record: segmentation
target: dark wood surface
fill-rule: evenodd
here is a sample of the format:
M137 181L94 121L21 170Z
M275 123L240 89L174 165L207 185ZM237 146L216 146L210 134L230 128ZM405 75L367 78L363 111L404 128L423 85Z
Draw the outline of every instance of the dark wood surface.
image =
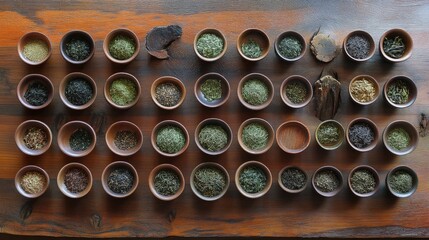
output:
M323 68L334 68L342 82L342 104L335 118L345 126L354 118L364 116L374 120L381 132L392 120L405 119L418 126L419 113L429 113L428 55L429 51L429 5L427 1L158 1L1 1L0 6L0 203L0 233L26 235L92 237L230 236L349 237L429 237L429 146L429 137L421 138L417 149L409 155L398 157L389 154L380 140L376 148L368 153L357 153L344 143L337 151L325 152L318 147L312 135L319 121L314 115L313 102L303 109L293 110L283 104L278 92L282 80L293 74L304 75L314 84ZM235 46L238 33L251 26L265 30L272 44L278 34L287 30L299 31L308 41L317 29L334 34L339 45L348 33L356 29L368 30L378 44L381 34L392 28L405 28L414 38L414 49L412 57L404 63L390 64L383 61L378 52L367 62L358 64L348 61L342 53L330 64L318 63L309 51L296 63L286 63L279 60L271 47L268 57L258 63L249 63L240 58ZM336 196L329 199L320 198L310 186L302 193L295 195L285 194L277 184L277 172L286 165L300 165L310 176L321 165L332 165L341 169L345 180L351 168L363 164L369 164L378 170L383 181L380 190L369 199L357 199L346 187ZM195 197L189 185L189 174L199 162L214 161L226 167L232 179L239 164L249 160L259 160L268 166L274 177L274 183L269 193L260 199L250 200L241 196L233 181L225 197L215 202L204 202ZM143 48L136 60L125 66L112 65L102 53L102 41L109 31L123 26L135 31L142 43L147 32L154 26L177 24L182 25L184 33L181 39L173 43L170 49L171 59L163 61L152 59ZM276 144L266 153L259 156L248 155L238 145L236 133L241 122L251 117L260 117L269 121L275 129L286 120L300 120L308 126L312 134L311 144L307 150L297 155L284 154ZM407 75L417 83L419 93L416 103L407 109L397 110L388 107L381 96L372 106L362 108L352 103L347 91L348 81L358 74L371 74L382 85L394 75ZM96 129L98 139L95 150L87 157L74 159L63 155L55 141L59 126L70 120L84 120ZM99 93L93 107L83 111L71 111L59 99L58 84L65 75L74 71L80 71L88 74L96 80ZM193 139L185 154L175 158L165 158L156 153L150 143L150 134L155 124L166 119L174 119L185 125ZM227 121L234 133L233 143L226 153L217 157L207 156L200 151L193 140L195 126L207 117L217 117ZM127 160L137 168L141 180L137 191L128 199L113 199L103 191L100 180L102 171L106 165L115 160ZM113 110L107 103L102 93L104 82L110 75L119 71L129 72L138 78L142 86L142 96L137 105L126 111ZM238 101L236 90L240 78L251 72L260 72L271 78L276 90L273 102L267 109L260 111L246 110ZM40 111L30 111L21 106L16 96L16 87L20 79L29 73L41 73L50 78L55 85L55 97L50 107ZM38 119L48 124L53 131L54 141L49 151L40 157L29 157L20 152L13 139L14 132L19 123L29 119ZM150 193L147 179L150 171L159 163L172 163L181 169L187 181L185 191L177 200L168 203L159 201ZM143 131L144 141L141 151L131 157L121 158L110 152L104 140L105 131L110 124L119 120L128 120L137 124ZM55 183L57 173L62 166L73 161L81 162L90 168L95 179L92 191L82 199L69 199L61 194ZM199 104L193 93L193 85L197 78L206 72L220 72L230 81L232 93L227 104L217 109L208 109ZM97 42L94 59L82 66L70 66L59 54L59 41L66 32L73 29L87 30ZM157 77L171 75L183 80L188 91L184 104L175 111L164 111L157 108L150 98L150 85ZM44 65L38 67L28 66L19 59L16 48L19 38L28 31L42 31L51 39L54 49L52 56ZM13 179L19 168L33 163L47 170L52 181L48 192L37 200L29 200L21 197L15 189ZM214 63L206 63L199 60L193 51L192 43L195 33L206 27L218 28L226 35L229 47L225 56ZM420 179L418 191L409 199L395 199L387 193L384 182L387 171L400 163L407 165L416 171Z

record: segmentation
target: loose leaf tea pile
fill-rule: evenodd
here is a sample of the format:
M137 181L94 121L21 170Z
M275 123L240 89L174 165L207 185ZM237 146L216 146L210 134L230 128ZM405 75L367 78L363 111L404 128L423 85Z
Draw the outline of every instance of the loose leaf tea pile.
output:
M297 104L303 103L306 99L307 93L307 88L305 84L303 82L299 81L293 81L289 83L288 83L285 88L285 94L286 96L292 103Z
M115 104L122 106L124 106L133 102L137 97L138 91L135 82L129 79L121 78L114 80L111 85L109 91L111 99Z
M339 177L334 171L330 170L322 170L316 174L314 181L315 185L320 191L325 192L332 192L339 188L341 183Z
M312 52L319 61L325 62L329 62L333 60L336 56L337 54L337 47L334 39L329 35L316 32L313 36L310 42L310 48Z
M266 174L263 169L253 166L248 166L243 169L239 176L239 183L241 187L245 192L250 193L257 193L262 191L266 187L268 179L267 178Z
M75 61L80 61L84 60L89 57L89 56L91 52L91 47L88 41L87 41L83 39L71 39L70 41L65 44L65 54L71 59Z
M407 172L402 170L397 170L399 171L396 171L390 176L388 180L388 184L393 191L398 193L403 194L410 192L413 188L413 179L412 175Z
M395 81L394 81L390 84L389 85L387 89L387 96L390 100L391 101L396 104L404 104L408 102L410 93L410 89L407 83L403 80L397 80Z
M196 43L197 51L203 56L207 58L214 58L221 54L224 48L224 43L223 39L215 34L207 33L206 34L202 34L198 39Z
M221 194L227 185L227 179L224 173L220 169L213 167L201 167L195 172L193 180L195 188L199 193L205 197L215 197Z
M243 142L245 146L252 150L257 150L265 148L265 147L268 143L269 132L268 131L262 124L256 123L250 123L243 128L241 137Z
M156 144L160 151L165 152L163 153L173 154L178 152L184 147L186 142L186 138L184 133L181 128L171 125L167 125L159 130L156 135Z
M358 193L361 194L366 194L374 191L376 186L376 180L374 175L370 171L363 169L361 169L354 172L350 179L350 183L353 190Z
M34 81L29 84L27 89L24 95L24 99L25 99L27 103L33 106L40 106L46 103L48 99L49 93L48 89L45 85L38 81Z
M389 57L396 58L401 58L403 55L405 51L405 45L401 37L397 36L393 37L385 38L383 44L383 50Z
M162 83L157 86L155 90L155 98L159 104L168 107L174 106L178 104L182 96L182 93L180 89L176 84L172 83Z
M244 101L251 105L256 106L264 104L268 99L270 93L268 88L266 84L262 81L258 79L250 79L245 82L242 87L241 92Z
M89 178L85 171L79 168L69 168L65 174L64 179L64 183L68 191L72 193L79 193L85 190L87 187L89 183Z
M171 170L160 170L156 175L154 179L154 187L157 193L158 193L164 196L171 196L177 193L180 188L181 184L180 178L179 177L177 173Z
M156 27L147 33L146 38L146 42L145 46L149 54L159 59L168 59L169 57L168 52L168 48L172 42L181 37L182 33L182 28L177 25L170 25L168 26Z
M123 35L117 35L110 41L109 46L109 52L112 57L119 60L125 60L131 58L134 54L136 50L136 44L133 38Z
M135 132L127 130L122 130L124 131L118 131L115 136L114 141L115 146L119 149L124 151L132 149L137 146L138 140L138 134Z
M134 182L134 176L129 169L125 168L119 168L112 170L107 178L107 184L110 190L115 193L120 194L125 194L129 192L133 186Z
M228 135L226 131L220 126L216 125L205 125L200 131L198 135L198 140L202 147L207 150L211 152L216 152L221 150L224 149L228 142Z
M316 116L322 121L334 118L335 114L336 114L340 104L341 83L337 79L335 72L331 75L325 75L322 71L322 77L315 82L315 88L314 95L316 110Z
M293 59L299 57L300 53L301 54L303 46L302 45L302 44L297 38L293 37L285 37L279 42L278 47L279 53L284 57L289 59Z
M330 146L337 144L340 140L340 129L337 125L337 124L330 122L326 122L319 127L316 134L317 134L318 141L323 145Z
M70 135L69 141L70 147L73 151L84 151L89 148L93 141L91 134L88 130L81 128L79 129L78 129Z
M252 39L250 39L248 40L242 44L241 48L242 52L246 57L253 58L257 58L261 56L263 51L262 47L255 41Z
M282 172L281 177L281 181L284 187L291 190L297 190L301 189L306 185L307 179L305 173L301 170L297 168L287 168Z
M45 147L48 143L48 135L46 131L40 128L35 127L31 127L25 131L23 141L26 147L32 150L39 150Z
M375 134L374 130L369 124L365 123L355 123L350 127L349 132L349 139L350 141L355 147L360 148L365 148L369 146L375 139Z
M37 194L43 191L43 189L47 183L47 181L46 176L41 173L37 171L27 171L21 178L19 182L21 187L26 193L31 194Z
M79 78L69 80L65 88L65 95L67 99L70 103L74 105L79 106L83 105L87 103L92 99L93 95L93 90L92 86L87 80Z
M45 59L48 55L49 51L49 47L48 46L43 40L37 39L35 40L31 40L26 43L23 48L23 54L25 58L33 62L40 62Z
M360 79L358 79L352 82L350 88L351 93L354 99L358 101L359 102L364 103L372 101L376 96L376 88L375 84L371 81L364 78Z
M201 91L205 99L209 102L215 101L216 100L221 99L222 95L222 88L221 81L218 79L206 79L201 86Z
M364 59L368 57L370 53L371 46L370 42L367 38L362 35L354 35L347 39L346 46L347 53L352 57L356 59Z
M406 149L410 144L411 139L409 134L405 129L401 128L395 128L388 132L387 137L387 144L396 150L400 151Z

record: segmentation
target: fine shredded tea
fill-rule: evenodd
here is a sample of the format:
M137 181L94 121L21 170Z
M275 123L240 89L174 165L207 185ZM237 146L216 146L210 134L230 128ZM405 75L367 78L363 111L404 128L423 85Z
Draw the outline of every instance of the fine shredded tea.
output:
M29 84L27 89L24 95L24 99L25 99L27 103L33 106L40 106L46 103L48 99L49 95L49 93L48 89L45 85L38 81L34 81Z
M163 83L158 85L155 90L155 98L159 104L164 105L162 106L170 107L174 106L178 104L182 96L182 93L180 89L176 84L172 83L168 82L170 83Z
M222 95L222 88L221 81L218 79L206 79L201 85L201 91L205 99L209 102L215 101L216 100L221 99Z
M83 39L72 39L66 43L65 46L65 54L71 59L75 61L80 61L84 60L90 56L91 50L90 43L87 41Z
M92 144L93 140L91 135L90 132L85 129L81 128L79 128L71 134L69 140L70 148L74 151L84 151L89 148L90 145Z
M263 51L262 47L255 41L252 39L248 39L247 41L242 44L241 48L242 52L246 57L253 58L257 58L261 56Z
M258 167L254 166L249 166L244 168L241 172L239 176L239 183L241 187L245 192L250 193L257 193L262 191L266 187L268 179L264 170Z
M388 132L387 137L387 144L396 150L400 151L405 149L410 145L411 139L409 134L405 129L401 128L395 128Z
M397 170L389 177L388 182L389 185L391 189L395 192L403 194L410 192L413 188L413 179L412 175L405 171L401 170Z
M350 37L349 37L346 42L346 50L348 54L352 57L356 59L364 59L368 57L370 53L371 46L370 42L365 36L361 35L354 35Z
M266 84L262 81L258 79L248 79L243 85L241 91L242 96L245 102L246 102L251 105L256 106L264 104L268 99L270 93L268 88Z
M384 39L383 46L383 50L389 57L396 58L396 59L402 57L405 51L405 45L401 37L397 36L393 37L387 37Z
M351 85L350 90L353 97L353 98L359 102L364 103L372 101L376 96L376 88L375 84L371 81L364 78L360 79L358 79L352 82Z
M124 78L120 78L115 80L111 83L111 85L109 91L111 99L115 104L122 106L124 106L133 102L137 97L138 92L137 87L137 86L134 81Z
M360 148L365 148L369 146L375 139L375 134L374 130L369 124L365 123L355 123L350 127L349 132L349 139L350 141L355 147Z
M33 62L40 62L44 60L48 55L49 51L49 48L45 41L38 39L34 39L36 40L31 40L26 43L23 48L23 54L25 58Z
M157 193L158 193L164 196L171 196L177 193L180 188L181 184L180 178L179 177L177 173L171 170L160 170L156 175L154 179L154 187Z
M214 58L221 54L224 48L224 43L223 39L215 34L210 33L206 33L201 35L198 39L196 43L197 51L203 56L207 58Z
M41 173L37 171L28 171L21 177L20 181L20 185L21 187L26 193L31 194L37 194L41 192L47 183L47 180L45 176Z
M36 127L31 127L25 131L23 141L26 147L33 150L39 150L45 147L48 143L48 134L43 129Z
M131 58L134 54L136 50L136 44L133 38L129 37L125 35L117 35L110 41L109 46L109 52L112 57L119 60L125 60Z
M287 168L282 172L281 177L281 181L284 187L291 190L297 190L301 189L306 185L307 179L306 174L301 170L297 168Z
M215 197L221 194L227 185L227 179L225 175L222 170L215 167L209 167L202 167L195 171L193 182L196 189L199 193L205 197Z
M408 85L404 80L400 79L395 81L388 85L387 92L387 96L390 100L391 101L396 104L404 104L408 102L410 93L410 89Z
M87 187L89 183L89 178L86 172L84 171L80 168L69 168L65 174L64 179L64 183L68 191L72 193L79 193L85 190Z
M317 173L314 180L315 185L320 191L325 192L332 192L339 188L341 183L339 177L334 171L330 170L324 170L317 172Z
M123 130L117 132L114 139L114 143L117 148L124 151L127 150L132 149L137 146L138 140L138 134L135 132L127 130Z
M107 178L107 184L110 190L115 193L120 194L125 194L129 192L133 186L134 182L134 176L130 170L126 168L118 168L111 171Z
M222 150L227 145L228 141L228 135L226 131L220 126L216 125L205 125L200 131L198 135L198 140L201 146L205 149L211 152L214 152Z
M290 37L288 37L283 38L279 43L278 46L279 53L284 57L289 59L293 59L299 57L302 51L302 44L297 38L288 36Z
M286 96L292 103L297 104L303 103L306 99L307 93L307 88L305 84L303 82L299 81L292 81L286 85L285 90L285 94Z
M83 105L87 103L92 99L93 95L93 89L91 84L85 79L77 78L71 80L67 82L65 89L65 95L67 99L70 103L74 105L79 106Z
M330 122L324 122L318 129L316 135L317 133L317 138L319 142L323 145L330 146L337 144L340 140L340 129L337 124Z
M265 127L264 125L257 123L250 123L243 128L241 137L243 142L245 146L252 150L257 150L265 148L268 143L269 132L268 131Z
M186 138L185 134L182 129L176 126L171 125L167 125L162 128L157 132L156 137L156 144L160 151L165 152L163 153L173 154L178 152L184 147L186 142Z
M366 194L374 191L376 186L376 181L375 177L372 172L369 171L364 169L359 169L354 172L350 179L350 183L353 190L358 193L361 194Z

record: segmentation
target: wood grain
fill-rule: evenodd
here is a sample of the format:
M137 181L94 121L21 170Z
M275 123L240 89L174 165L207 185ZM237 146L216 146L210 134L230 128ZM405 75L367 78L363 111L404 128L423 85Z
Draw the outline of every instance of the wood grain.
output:
M23 235L91 237L230 236L347 237L429 237L429 166L427 159L429 152L429 137L421 138L418 148L411 154L401 157L392 156L379 141L375 149L367 153L358 153L345 144L335 151L327 152L318 147L314 139L314 131L320 121L314 115L314 102L302 109L294 110L285 106L280 97L279 90L281 83L286 77L296 74L302 75L314 83L324 68L335 69L342 83L342 103L335 118L345 126L354 118L364 116L373 120L381 132L391 121L399 119L407 120L417 126L420 112L429 114L428 53L429 4L425 1L230 1L226 0L212 1L117 1L111 0L79 1L56 0L36 1L0 1L0 162L0 233ZM388 195L383 182L379 191L369 199L356 199L347 188L331 199L322 199L310 187L298 195L285 194L278 185L276 176L269 194L257 200L244 199L233 183L224 197L218 201L209 203L199 200L192 192L189 185L189 174L199 162L212 161L222 164L232 177L240 164L249 160L259 160L269 167L275 177L284 165L299 165L310 175L321 165L332 165L338 167L346 178L351 169L357 165L368 164L374 167L384 179L388 170L402 163L413 168L419 176L419 188L411 198L398 200ZM287 30L294 30L302 34L307 41L318 28L335 36L339 45L348 33L356 29L367 30L377 42L385 31L398 27L406 29L413 36L414 48L412 57L404 63L390 64L382 60L378 52L369 61L358 64L347 60L343 52L330 64L319 63L308 51L297 63L281 62L271 47L268 57L258 63L250 63L242 60L235 48L236 39L241 31L251 27L260 28L267 33L272 44L279 34ZM175 158L161 157L150 145L150 135L154 126L162 120L171 119L181 122L187 129L192 139L198 122L210 117L217 117L227 122L233 130L234 138L230 149L220 156L208 156L201 152L193 141L185 153ZM122 66L111 64L102 52L103 39L111 29L125 27L135 31L142 44L147 33L152 27L178 23L184 30L182 38L171 45L168 60L161 61L152 58L143 49L132 63ZM312 135L310 146L304 152L294 155L284 153L276 144L266 153L256 156L245 153L238 144L236 134L241 123L252 116L267 119L275 129L282 123L289 120L297 120L307 125ZM415 104L408 108L399 110L389 108L381 96L372 106L360 107L352 102L347 91L349 81L358 74L370 74L382 85L394 75L407 75L417 83L419 93ZM63 155L56 144L58 129L69 120L82 120L92 125L96 131L98 140L95 150L87 157L76 159ZM60 101L58 89L61 78L74 71L85 72L97 82L98 95L93 106L83 111L70 110ZM137 191L128 199L113 199L103 191L100 180L102 171L106 165L115 160L125 160L135 165L141 180ZM28 119L36 119L47 123L53 131L54 143L49 151L40 157L29 157L19 151L12 138L18 124ZM102 94L105 80L112 74L120 71L129 72L138 78L142 88L142 97L132 109L122 111L110 107ZM150 171L159 163L172 163L181 169L187 182L184 193L176 201L165 203L155 198L150 192L147 179ZM268 76L275 86L275 97L269 107L261 111L249 111L239 103L236 91L239 80L250 72L258 72ZM53 103L46 110L30 111L21 106L16 96L16 87L20 79L31 73L44 74L53 81L55 92ZM120 120L135 122L142 130L145 139L141 151L130 157L119 157L110 152L104 140L104 134L109 125ZM60 168L73 160L89 166L95 180L92 191L82 199L69 199L61 194L54 181ZM227 78L232 89L229 101L219 109L207 109L198 102L192 91L195 79L208 72L219 72ZM59 43L62 36L73 28L88 31L97 43L94 59L82 66L71 66L60 56ZM155 106L150 97L150 86L155 79L167 75L175 76L183 81L188 91L183 105L175 111L164 111ZM19 169L28 164L37 164L49 173L52 181L48 192L39 199L29 200L20 196L14 188L13 177ZM28 66L19 59L16 48L19 38L28 31L41 31L51 39L54 49L51 58L40 67ZM194 53L192 43L196 32L208 27L217 28L224 33L228 41L228 50L224 57L213 63L202 62Z

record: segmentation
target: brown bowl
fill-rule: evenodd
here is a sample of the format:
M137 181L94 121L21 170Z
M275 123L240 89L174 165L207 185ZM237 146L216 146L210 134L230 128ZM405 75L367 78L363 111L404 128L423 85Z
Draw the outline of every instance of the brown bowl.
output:
M224 104L228 99L230 95L230 86L226 78L220 74L216 73L207 73L202 76L195 82L194 89L194 93L198 101L203 105L207 107L212 108L218 107ZM215 79L220 81L222 92L221 97L222 98L211 101L207 100L202 92L201 87L203 84L207 79Z
M253 199L261 197L267 193L271 187L272 183L272 176L270 170L265 165L260 162L256 161L249 161L240 165L235 174L235 180L236 186L240 193L245 197ZM265 185L264 189L259 192L255 193L250 193L245 191L240 184L240 176L245 167L254 167L259 168L263 170L266 176L267 180L266 187Z
M312 177L312 185L316 192L322 196L327 197L332 197L339 193L341 190L344 184L342 175L340 171L336 168L332 166L323 166L321 167L315 171ZM330 192L325 192L318 188L315 182L316 175L320 172L322 172L323 171L332 171L337 177L339 181L339 187L334 190Z
M188 132L184 126L180 123L176 121L172 120L165 120L159 123L153 128L151 136L151 142L154 149L160 154L164 156L170 157L174 157L179 155L186 151L189 145L189 136ZM185 141L185 146L179 151L175 153L167 153L160 150L157 145L156 140L158 131L164 127L168 126L170 125L175 126L180 128L183 132L185 136L186 140Z
M355 30L347 35L344 40L343 45L344 52L346 56L352 60L359 62L367 61L368 60L374 55L376 46L375 43L375 42L371 35L367 32L362 30ZM364 38L369 42L370 46L369 55L364 58L358 58L354 57L348 52L347 47L347 41L354 36L360 36Z
M60 50L61 54L66 61L72 64L83 64L87 62L93 57L95 50L95 44L93 39L90 34L84 31L78 30L72 30L74 31L70 31L64 35L60 42ZM89 56L82 60L75 60L70 57L66 52L66 44L70 42L72 40L80 40L88 43L89 45Z
M134 154L138 152L142 146L143 142L143 135L141 131L138 126L131 122L127 121L120 121L113 123L107 130L105 136L105 140L107 145L112 152L120 156L129 156ZM127 149L119 149L115 143L116 136L119 131L130 131L136 134L137 136L137 142L135 146L131 148Z
M140 43L138 38L136 34L130 30L128 29L123 28L119 28L112 31L105 37L103 44L103 50L107 58L111 61L115 63L121 64L125 64L129 63L136 58L139 53L140 49ZM135 51L133 55L129 58L124 60L120 60L113 57L110 53L109 49L109 45L112 39L119 35L123 35L128 37L134 40L135 46Z
M349 89L349 94L352 100L356 103L363 106L369 105L376 101L378 97L380 94L380 88L378 83L376 80L376 79L369 75L359 75L355 77L350 81L348 91ZM375 95L373 99L367 102L362 102L357 99L352 93L352 85L355 81L359 80L363 80L362 79L368 80L370 82L374 85L375 89Z
M379 44L379 50L384 59L388 60L387 61L396 63L397 62L401 62L406 60L411 57L413 46L413 42L412 38L409 33L402 29L391 29L383 34L380 39ZM387 55L383 48L384 42L386 38L396 38L394 37L398 36L402 39L405 46L405 50L403 55L399 58L394 58Z
M227 41L225 35L220 31L216 29L204 29L197 33L194 39L194 43L193 44L194 50L197 56L202 60L209 62L215 61L219 59L226 53L227 47ZM224 46L222 51L218 56L211 58L205 57L197 51L197 42L201 35L203 35L204 34L213 34L219 37L223 40Z
M237 94L240 101L246 108L253 110L261 110L267 107L271 102L273 98L274 94L274 87L270 79L266 76L262 74L258 73L250 73L242 78L239 83L237 90ZM262 81L267 87L269 91L269 95L267 101L260 105L252 105L248 103L243 99L242 94L242 89L246 81L250 80L252 79L256 79Z
M130 108L135 105L138 101L141 95L141 87L139 82L137 78L134 76L128 73L123 72L119 72L112 75L106 80L104 88L104 94L105 98L109 104L115 108L120 109L126 109ZM133 81L136 87L137 93L135 100L125 105L120 105L116 103L111 99L110 92L110 88L112 83L118 79L127 79Z
M418 144L419 140L419 135L417 130L410 122L403 120L397 120L392 122L384 129L382 138L385 146L390 152L394 154L399 156L408 154L415 150ZM410 142L408 146L404 149L400 150L398 150L390 146L387 141L389 132L396 128L401 128L405 130L409 135L410 137Z
M409 197L416 192L418 185L418 177L415 171L407 166L401 165L402 166L398 166L389 171L387 175L386 176L385 183L388 190L391 194L399 198L404 198ZM404 171L410 174L412 177L413 178L412 187L411 191L410 191L406 193L399 193L394 191L389 183L390 176L391 177L397 171Z
M285 79L282 83L280 89L280 95L284 103L288 106L292 108L301 108L307 105L311 100L313 96L313 87L311 83L305 77L298 75L292 75ZM294 82L299 82L304 84L307 90L307 93L305 99L302 103L294 103L287 97L286 92L286 88L289 84Z
M82 157L88 155L95 148L96 142L96 134L93 128L88 124L82 121L71 121L65 124L59 129L57 139L59 148L60 148L63 153L69 156L74 157ZM70 145L70 138L73 133L79 129L83 129L87 131L91 134L92 139L92 143L90 145L86 150L82 151L73 151Z
M46 76L39 74L30 74L25 76L25 77L21 79L17 87L17 94L18 98L22 105L29 109L38 110L46 107L52 102L54 93L54 87L52 83ZM28 102L27 101L24 96L28 89L29 85L33 83L33 82L37 82L43 85L47 88L48 92L48 97L47 101L43 104L38 106L32 105Z
M275 136L274 130L270 123L267 121L263 119L259 118L250 118L243 122L240 126L237 135L238 140L239 144L243 150L251 154L261 154L266 152L270 149L273 144ZM253 150L246 146L242 139L243 129L248 125L253 123L256 123L262 125L268 132L268 139L267 144L264 148L260 149Z
M49 177L48 173L43 169L37 166L33 165L27 165L19 170L16 175L15 178L15 186L18 192L23 196L29 198L36 198L44 194L49 187L50 180ZM46 183L45 181L43 188L40 192L36 193L29 193L25 191L21 185L21 178L28 172L34 172L32 171L41 173L45 178Z
M80 198L88 194L92 187L93 180L92 175L89 169L84 165L80 163L74 162L72 162L62 167L59 172L57 176L57 183L58 187L63 194L68 197L73 198ZM83 170L86 174L88 178L88 184L86 188L82 191L77 193L74 193L68 190L65 184L65 176L69 169L74 169L72 168L77 168Z
M27 33L21 37L18 43L18 52L21 59L26 63L30 65L39 65L47 61L47 59L51 56L52 52L52 46L50 41L48 37L45 35L39 32L31 32ZM39 62L35 62L30 60L26 58L23 52L24 52L24 46L29 42L33 41L36 40L40 40L44 42L47 45L48 49L48 53L46 57L40 61Z
M221 165L217 163L211 162L205 162L196 166L191 173L190 178L190 185L193 192L197 197L205 201L214 201L219 199L223 196L224 196L228 189L230 184L230 178L228 173L226 169ZM210 167L219 169L224 175L226 179L226 185L222 192L218 195L213 197L207 197L201 194L196 188L193 180L195 175L196 171L204 167Z
M181 81L177 78L170 76L164 76L157 79L152 83L151 88L151 96L154 103L159 107L166 110L172 110L178 108L183 102L186 96L186 90L185 86L182 81ZM165 106L158 102L156 98L156 90L157 86L166 83L171 83L177 86L180 90L182 94L181 97L176 105L170 106Z
M19 125L16 130L15 133L15 141L19 149L24 153L28 155L35 156L36 156L40 155L44 153L50 148L52 141L52 133L49 127L44 123L40 121L36 120L27 120ZM31 149L27 147L24 141L24 138L28 129L32 128L33 127L39 128L43 130L47 136L47 142L45 146L39 149Z
M233 136L232 131L229 125L224 121L220 119L216 118L208 118L199 123L195 130L195 142L199 149L205 153L211 155L218 155L223 153L228 150L232 142ZM211 125L220 126L227 134L227 143L225 147L220 150L216 151L210 151L206 149L200 144L199 139L199 134L202 128L206 126L207 125Z
M61 82L59 88L59 94L61 99L66 106L72 109L77 110L82 110L87 108L92 105L96 98L97 94L97 89L95 81L89 76L83 73L79 72L74 72L65 76ZM69 82L75 79L83 79L90 83L91 87L92 85L93 94L92 98L86 103L82 105L75 105L68 100L65 94L66 87Z
M395 76L386 82L384 85L383 93L384 97L389 104L394 107L399 108L405 108L411 106L415 101L417 97L417 92L418 90L416 85L413 80L406 76ZM388 96L388 90L390 86L390 85L399 80L400 80L404 81L409 88L409 96L408 101L402 104L394 103Z
M360 118L362 117L354 119L350 122L347 128L346 135L346 137L347 141L352 148L360 152L367 152L373 149L374 149L377 144L379 137L379 133L376 125L374 122L367 118ZM369 125L372 129L374 132L374 139L371 143L371 144L364 148L361 148L357 147L351 142L349 134L350 128L357 123L365 123Z
M173 200L177 198L183 193L185 186L185 180L183 175L181 171L175 166L171 164L162 164L157 166L150 172L148 181L149 183L149 187L153 195L160 200L169 201ZM155 178L160 171L163 171L161 170L166 170L174 172L179 177L180 181L180 186L178 190L175 194L167 196L160 193L155 189Z
M269 52L270 46L270 42L268 37L266 33L259 29L252 28L244 30L240 35L239 35L236 46L239 53L243 58L249 61L257 61L261 60L267 56ZM260 57L254 58L247 57L242 51L242 45L248 41L252 40L256 42L262 49L262 52Z
M374 195L378 189L380 185L380 180L379 175L376 170L372 167L367 165L360 165L362 166L358 166L351 170L350 173L348 177L348 184L349 188L353 194L359 197L368 197ZM365 170L371 173L373 176L375 180L375 186L373 191L366 193L359 193L354 190L352 186L351 179L352 178L354 173L359 170Z
M320 147L326 150L334 150L338 148L342 145L344 139L345 133L345 131L342 125L338 121L332 120L325 120L319 124L315 131L315 137L316 141ZM339 130L339 136L340 134L339 140L337 143L330 145L325 145L321 143L318 137L318 134L317 134L321 126L329 123L331 123L337 126Z
M278 176L278 183L281 188L285 191L289 193L298 193L304 191L307 185L308 181L308 176L306 172L300 168L295 166L286 166L280 170ZM298 189L290 189L285 186L282 181L282 175L285 170L289 170L287 169L297 169L297 170L302 172L305 176L305 185Z
M276 139L277 143L282 150L287 153L294 154L299 153L303 151L309 146L311 138L309 129L302 123L298 121L287 121L282 124L277 128L276 135Z
M302 58L306 52L307 46L306 42L303 36L300 34L294 31L287 31L285 32L284 32L277 37L274 44L274 48L276 55L282 59L282 60L290 62L296 61ZM300 55L294 58L288 58L280 53L279 45L282 40L287 37L292 37L296 39L301 43L302 47L302 49Z
M101 180L103 188L107 194L113 197L118 198L124 198L130 196L137 188L139 181L139 179L137 171L130 163L123 161L115 161L117 162L113 162L106 166L102 173ZM128 170L133 174L134 178L133 185L130 190L126 193L123 194L114 192L109 188L108 183L108 178L111 172L118 168L123 168Z

